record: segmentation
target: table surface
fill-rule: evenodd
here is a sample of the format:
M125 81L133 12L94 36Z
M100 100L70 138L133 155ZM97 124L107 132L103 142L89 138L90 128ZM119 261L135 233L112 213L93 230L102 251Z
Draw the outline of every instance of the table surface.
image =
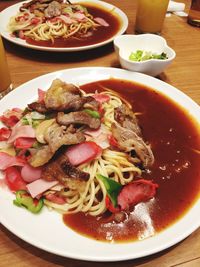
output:
M125 267L141 266L139 267L174 266L195 267L200 266L200 229L197 230L182 242L164 251L151 256L139 259L121 262L109 263L98 263L74 260L58 256L52 254L41 250L21 240L7 230L4 226L0 225L0 267L15 266L15 267L38 266L47 267L56 266L112 266ZM11 74L12 81L15 88L25 82L38 76L55 71L68 68L91 66L120 67L119 63L113 48L113 44L109 44L103 47L88 51L72 53L54 53L38 51L25 48L15 45L4 40L8 62ZM168 43L176 52L176 58L172 65L162 74L158 78L176 87L188 95L200 105L200 28L193 27L187 24L187 17L179 17L173 14L165 19L162 36L165 37ZM123 10L127 15L129 19L129 25L127 31L130 34L134 33L134 29L136 9L136 0L125 0L121 1L113 0L106 1L113 4ZM20 1L0 0L0 11L9 6ZM186 7L185 11L188 12L190 1L184 0Z

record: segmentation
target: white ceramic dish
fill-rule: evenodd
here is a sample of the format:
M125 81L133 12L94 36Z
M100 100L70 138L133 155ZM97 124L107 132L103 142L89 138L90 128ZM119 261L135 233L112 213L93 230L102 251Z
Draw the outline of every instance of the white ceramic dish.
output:
M116 34L110 38L104 41L91 45L82 46L76 47L54 47L38 46L26 43L25 40L11 36L7 29L7 26L9 22L10 17L16 15L19 9L23 2L20 2L16 4L9 7L1 12L0 13L0 33L3 37L9 41L18 45L37 50L49 51L62 52L69 52L86 50L96 48L107 44L113 41L114 38L122 34L126 31L128 24L128 19L126 15L123 11L116 7L110 4L103 1L93 0L73 0L70 2L75 3L77 2L82 3L80 2L87 3L94 3L107 10L110 12L111 10L119 17L121 21L121 25L120 28ZM30 2L28 1L23 1L26 2Z
M114 39L114 44L115 50L118 56L121 66L126 69L143 73L153 76L156 76L162 72L171 64L176 55L174 50L168 46L166 41L163 37L153 34L142 34L138 35L125 35L119 36ZM130 57L131 52L136 52L137 50L141 50L158 54L160 54L163 52L167 54L168 58L163 60L153 59L138 62L129 60L129 55Z
M38 215L34 215L21 208L16 207L12 204L13 194L0 187L0 222L13 233L22 239L37 247L50 252L67 257L78 259L93 261L118 261L132 259L149 255L165 249L177 243L185 238L200 226L200 198L193 206L179 221L162 232L150 238L141 241L117 244L106 243L93 240L80 235L65 226L60 215L55 212L51 212L45 209ZM0 103L0 114L7 109L13 107L23 107L37 98L37 89L40 88L45 90L48 89L53 79L58 78L79 85L97 80L108 79L112 77L122 79L133 81L155 88L155 91L163 93L184 107L196 121L200 127L200 107L192 100L180 91L172 86L152 77L142 74L119 69L111 68L95 67L97 68L81 68L69 69L56 72L41 76L22 85L3 98Z

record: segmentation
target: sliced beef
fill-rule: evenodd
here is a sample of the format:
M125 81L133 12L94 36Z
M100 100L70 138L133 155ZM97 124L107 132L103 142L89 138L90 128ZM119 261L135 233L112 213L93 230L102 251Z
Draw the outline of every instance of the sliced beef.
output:
M85 141L85 137L83 133L79 132L76 132L76 129L71 125L68 127L58 125L60 124L55 123L51 125L45 133L44 139L45 139L49 146L52 152L55 153L61 146L66 145L71 145L78 144L84 141Z
M90 109L98 111L99 110L99 106L100 106L98 101L96 101L93 97L89 96L85 97L84 96L85 102L83 106L83 108Z
M124 151L129 152L133 149L142 162L145 168L146 167L150 166L154 163L154 158L153 153L149 145L148 145L143 141L142 137L138 136L135 132L129 129L125 128L121 126L117 123L113 123L112 126L112 133L114 137L117 141L120 148Z
M68 187L73 190L83 191L85 187L86 183L90 177L88 173L84 172L70 164L66 155L62 154L55 158L54 158L47 164L43 167L41 178L48 181L57 180L62 184L67 187Z
M44 100L46 108L49 109L59 111L75 110L79 110L83 105L85 100L82 97L81 90L80 92L79 88L72 84L68 84L58 79L55 79L52 83L51 87L50 87L46 93Z
M58 149L64 145L71 145L80 143L84 141L85 140L85 136L80 132L76 132L76 131L71 124L69 127L65 127L61 126L56 123L54 123L49 127L47 131L45 131L45 135L44 137L47 143L47 145L45 145L35 151L29 160L29 162L33 167L37 167L42 166L48 162L53 156Z
M99 128L101 123L100 119L92 117L92 116L87 113L83 111L79 111L75 112L71 112L67 114L62 113L64 112L59 112L57 115L57 122L62 125L68 125L72 124L85 125L89 126L92 129L97 129Z
M25 9L31 9L34 5L34 9L36 9L43 10L49 6L47 5L53 1L51 0L33 0L22 4L21 8L20 6L20 11L23 11ZM62 0L54 0L54 1L61 3L64 1Z
M96 112L99 108L99 104L93 97L89 96L84 97L79 89L79 88L72 84L68 84L58 79L55 79L50 87L47 91L44 98L44 103L36 102L34 102L30 104L27 105L30 110L34 110L42 114L55 112L58 111L63 111L67 112L76 111L88 108L92 110L96 110Z
M149 145L145 143L145 142L142 137L141 129L140 128L136 117L132 110L129 108L124 104L123 104L119 107L115 108L114 115L114 116L116 123L112 123L112 132L114 137L117 141L120 149L127 152L134 150L136 154L140 159L143 164L144 167L148 167L152 165L154 161L154 156L152 151Z
M119 107L115 108L114 115L115 120L123 127L131 130L136 133L136 134L141 135L141 130L138 124L137 118L136 117L132 110L128 108L125 104L123 104Z
M51 1L53 2L50 2L48 6L44 11L45 17L47 18L51 18L61 15L61 4L56 1Z
M31 110L36 111L40 113L45 114L50 112L50 109L49 111L43 103L36 102L32 102L34 103L31 103L27 105L29 110Z

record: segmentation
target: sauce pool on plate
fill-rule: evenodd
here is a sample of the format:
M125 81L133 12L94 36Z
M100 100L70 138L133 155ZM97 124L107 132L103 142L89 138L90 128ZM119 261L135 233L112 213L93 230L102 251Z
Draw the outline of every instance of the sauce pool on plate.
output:
M151 236L165 229L183 216L193 204L199 196L200 182L200 171L199 167L200 159L200 154L196 152L200 147L200 137L195 123L187 114L183 109L165 96L148 87L124 80L110 79L111 80L99 81L80 86L87 92L102 91L106 88L112 89L118 93L132 105L134 112L138 113L138 120L143 133L144 139L150 143L155 157L155 163L141 176L145 179L151 180L159 185L157 192L154 198L147 202L136 205L130 213L122 212L119 218L110 214L104 214L95 218L87 214L80 213L67 215L63 215L63 219L66 225L77 232L86 236L97 240L115 242L126 242L143 239Z

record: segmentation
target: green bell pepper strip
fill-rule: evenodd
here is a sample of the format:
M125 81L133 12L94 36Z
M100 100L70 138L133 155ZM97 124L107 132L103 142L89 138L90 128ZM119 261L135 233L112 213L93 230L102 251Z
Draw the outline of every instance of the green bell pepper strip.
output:
M33 199L30 195L26 190L19 190L17 191L16 192L16 198L17 199L13 200L13 204L14 204L19 207L24 207L28 210L33 213L39 213L42 208L44 205L43 198L37 199Z
M97 174L97 178L101 180L103 183L106 189L108 195L110 199L114 206L115 207L117 207L117 198L122 188L122 185L119 183L111 179L100 174Z
M100 115L99 112L93 110L87 109L82 110L87 113L91 116L95 118L96 118L100 119Z

